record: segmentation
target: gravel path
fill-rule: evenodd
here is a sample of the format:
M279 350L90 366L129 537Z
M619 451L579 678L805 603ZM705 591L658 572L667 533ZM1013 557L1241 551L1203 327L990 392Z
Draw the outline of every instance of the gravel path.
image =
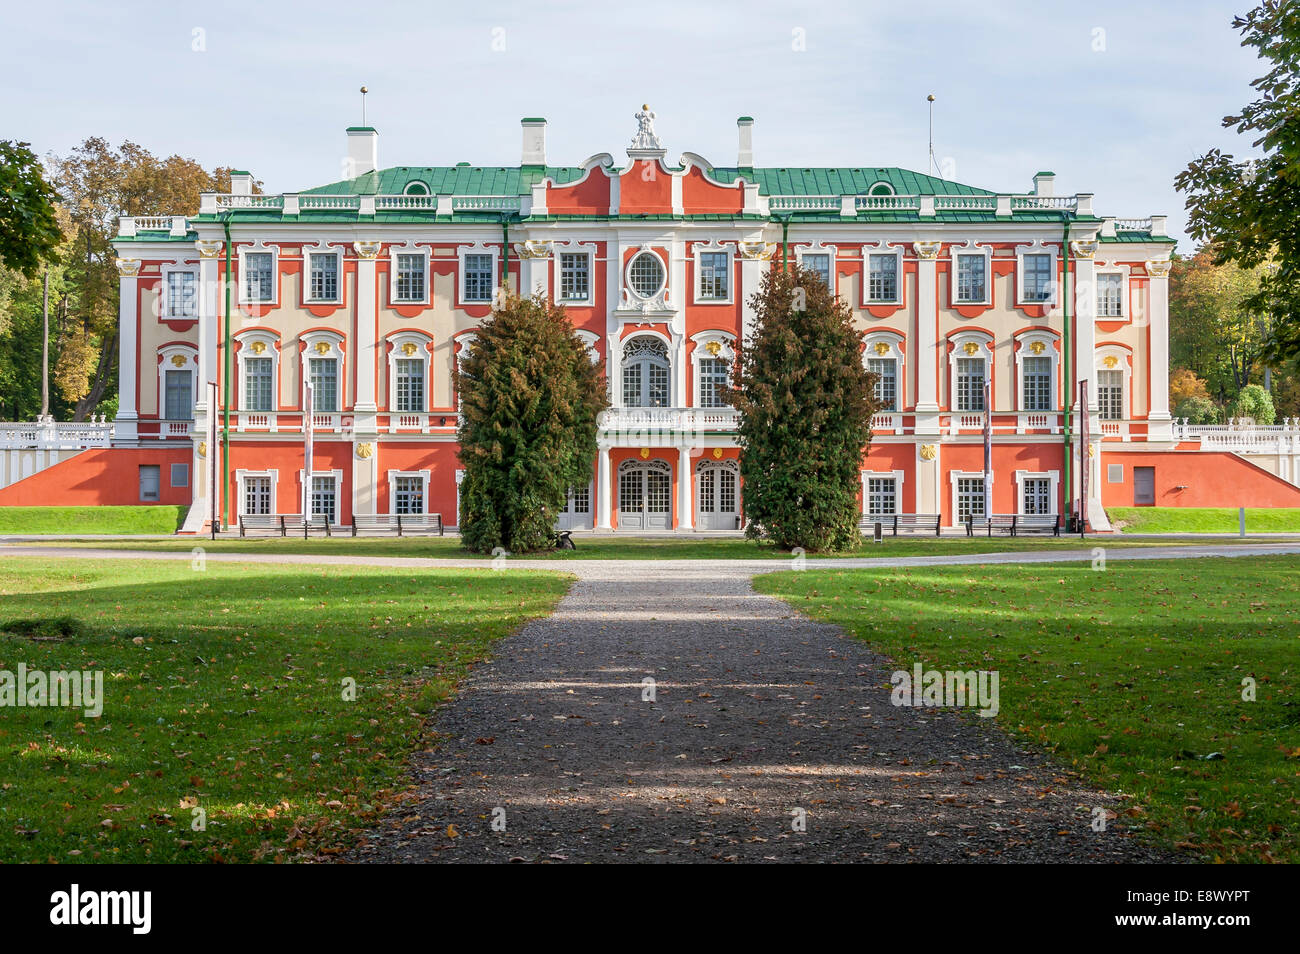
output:
M552 615L498 644L496 660L477 669L435 721L441 744L415 758L418 795L369 835L349 860L362 862L977 861L1143 862L1169 859L1119 832L1117 821L1103 834L1089 828L1093 808L1122 806L1017 746L989 720L950 710L896 708L890 704L889 674L895 667L837 629L798 617L784 602L753 593L750 569L735 567L689 576L661 563L630 578L626 561L619 568L569 562L564 568L582 577ZM656 701L642 700L646 676L656 681ZM799 811L806 830L793 830Z

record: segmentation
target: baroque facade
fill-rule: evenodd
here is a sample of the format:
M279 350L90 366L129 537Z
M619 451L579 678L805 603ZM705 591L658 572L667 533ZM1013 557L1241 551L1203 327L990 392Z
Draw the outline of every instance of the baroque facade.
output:
M297 193L255 195L252 175L237 172L229 195L203 195L197 215L124 218L116 242L121 284L121 375L113 447L167 453L163 466L141 465L141 494L194 503L186 529L201 530L213 493L232 525L241 513L301 513L305 492L313 509L347 525L353 513L438 512L454 527L459 481L453 365L489 313L503 277L512 291L543 294L562 305L595 359L605 358L612 407L602 418L591 484L574 490L561 523L571 528L698 531L738 529L744 516L734 413L719 397L731 364L754 326L749 300L765 271L787 260L816 270L851 307L884 405L861 469L863 514L933 513L949 527L984 509L983 436L986 384L992 411L992 511L1067 514L1079 491L1080 461L1088 467L1088 517L1094 529L1108 528L1102 502L1141 503L1156 495L1161 456L1180 447L1168 406L1168 278L1172 248L1162 215L1132 220L1099 215L1090 193L1057 194L1052 172L1038 173L1025 193L997 192L892 167L778 168L755 166L751 118L739 119L736 165L722 168L689 151L672 163L644 106L624 162L602 152L573 167L547 164L544 119L524 119L518 166L379 167L377 131L350 127L346 178ZM313 383L313 467L304 475L304 384ZM228 463L211 445L228 412L231 432ZM1088 407L1079 407L1077 381L1087 382Z

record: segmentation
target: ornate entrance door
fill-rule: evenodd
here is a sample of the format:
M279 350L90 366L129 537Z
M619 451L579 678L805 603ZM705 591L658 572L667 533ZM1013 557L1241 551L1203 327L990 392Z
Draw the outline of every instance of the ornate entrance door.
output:
M697 492L698 526L700 530L738 530L739 505L738 482L738 466L735 460L722 461L702 461L697 467Z
M665 460L648 461L626 461L619 467L619 511L618 524L620 529L635 530L665 530L671 527L672 492L671 467Z

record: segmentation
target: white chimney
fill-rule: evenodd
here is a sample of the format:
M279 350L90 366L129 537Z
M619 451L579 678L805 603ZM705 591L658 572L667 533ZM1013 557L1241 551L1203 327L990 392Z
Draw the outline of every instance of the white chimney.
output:
M753 162L752 130L754 122L753 117L743 116L737 119L738 133L738 154L737 165L741 168L752 168Z
M351 178L375 171L378 167L377 149L378 133L373 127L349 127L346 131L348 139L347 161L349 174L346 178Z
M232 170L231 175L231 191L232 195L252 195L253 191L253 176L248 171Z
M1055 176L1054 172L1048 171L1040 171L1033 177L1034 189L1034 194L1040 196L1054 196L1054 182Z
M544 166L546 162L546 131L547 121L543 118L535 117L521 119L522 135L522 145L521 164L525 166Z

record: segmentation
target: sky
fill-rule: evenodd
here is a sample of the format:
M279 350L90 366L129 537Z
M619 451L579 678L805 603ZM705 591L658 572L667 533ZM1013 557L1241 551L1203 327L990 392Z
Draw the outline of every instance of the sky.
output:
M934 155L946 178L1002 192L1027 192L1036 170L1053 170L1058 194L1094 192L1097 214L1131 218L1165 213L1182 252L1192 251L1174 176L1210 147L1251 156L1249 141L1220 123L1252 98L1249 82L1265 70L1230 25L1253 2L1151 2L876 2L610 2L309 2L96 2L3 0L0 10L0 138L27 140L39 154L65 154L89 135L251 171L269 192L296 191L339 179L346 148L344 128L362 122L360 86L368 86L366 120L379 130L379 165L515 165L520 159L520 117L547 117L548 162L570 166L603 151L623 160L641 103L651 104L670 160L689 150L720 166L736 164L736 117L753 115L756 166L897 166L925 172L929 164L927 94L934 94Z

